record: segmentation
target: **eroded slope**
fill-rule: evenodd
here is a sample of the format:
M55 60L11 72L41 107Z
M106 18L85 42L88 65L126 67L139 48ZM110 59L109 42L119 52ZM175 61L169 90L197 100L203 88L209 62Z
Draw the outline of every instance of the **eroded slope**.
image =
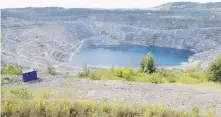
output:
M15 62L24 66L36 67L40 69L46 69L48 65L52 65L64 72L65 71L71 71L75 68L73 63L70 62L72 56L81 48L89 44L105 44L109 45L118 44L154 45L156 46L183 49L192 51L196 53L190 60L191 62L198 61L202 63L207 63L215 57L221 50L221 13L218 9L212 10L186 11L161 11L139 10L107 10L85 9L68 9L58 8L34 8L12 9L2 9L2 38L3 36L2 45L2 61L3 65L9 62Z

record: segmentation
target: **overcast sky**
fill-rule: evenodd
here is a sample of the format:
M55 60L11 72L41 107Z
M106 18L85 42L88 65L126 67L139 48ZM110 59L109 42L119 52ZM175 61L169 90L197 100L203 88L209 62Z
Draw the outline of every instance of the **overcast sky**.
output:
M0 7L0 8L4 8L31 7L45 7L56 6L68 8L149 8L163 4L169 2L191 1L194 2L203 2L201 3L208 2L221 2L221 0L1 0Z

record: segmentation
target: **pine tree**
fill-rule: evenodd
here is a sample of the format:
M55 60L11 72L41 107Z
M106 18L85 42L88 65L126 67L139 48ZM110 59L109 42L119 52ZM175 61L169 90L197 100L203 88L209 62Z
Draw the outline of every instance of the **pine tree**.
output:
M145 67L147 68L145 68L147 73L151 73L155 71L154 59L151 53L149 51L146 56L145 63Z

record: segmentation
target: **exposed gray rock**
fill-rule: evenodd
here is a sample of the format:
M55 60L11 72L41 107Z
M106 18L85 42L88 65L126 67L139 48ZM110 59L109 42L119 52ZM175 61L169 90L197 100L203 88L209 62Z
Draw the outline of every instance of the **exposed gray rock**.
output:
M2 63L15 62L25 66L30 66L45 70L48 64L52 65L60 69L58 66L62 66L68 68L73 68L75 64L70 62L73 53L81 48L91 44L96 45L114 45L119 44L150 45L188 50L197 53L192 57L190 58L190 62L199 61L207 66L207 65L217 54L221 52L221 15L220 11L216 9L198 10L159 11L143 10L127 11L119 10L106 10L84 9L68 9L58 8L31 8L9 9L2 9L2 35L3 39L2 44ZM61 72L65 72L62 69Z

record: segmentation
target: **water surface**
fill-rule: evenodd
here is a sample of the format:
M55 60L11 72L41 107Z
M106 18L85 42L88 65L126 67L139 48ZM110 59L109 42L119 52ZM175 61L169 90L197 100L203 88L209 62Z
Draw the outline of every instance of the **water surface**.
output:
M107 46L101 45L97 46L93 45L83 49L79 52L74 55L72 59L73 59L73 63L79 65L87 64L91 66L100 66L109 67L115 65L113 66L132 67L138 67L141 57L146 55L146 53L151 52L154 58L157 65L160 66L175 66L180 64L183 62L187 62L189 57L195 53L192 53L192 52L184 50L170 48L166 48L153 46L145 46L125 45L115 45Z

